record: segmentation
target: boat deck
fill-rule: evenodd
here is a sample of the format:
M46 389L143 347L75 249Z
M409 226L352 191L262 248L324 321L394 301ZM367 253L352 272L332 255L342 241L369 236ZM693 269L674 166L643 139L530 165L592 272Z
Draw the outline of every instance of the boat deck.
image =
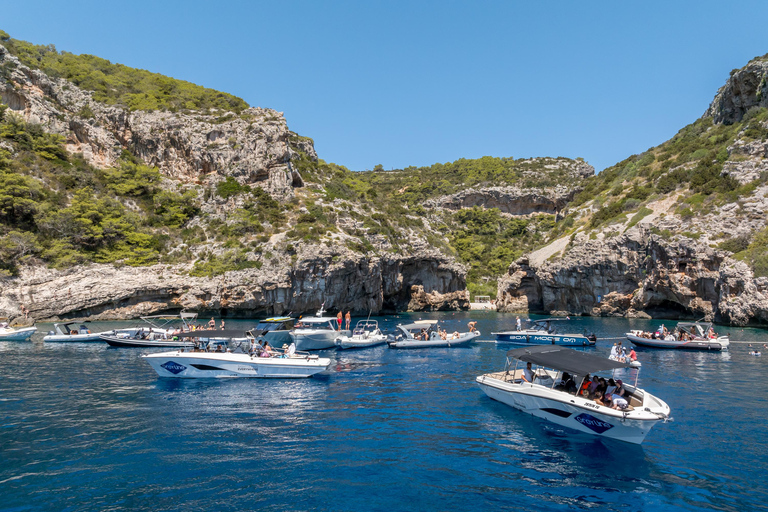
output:
M497 372L486 374L485 377L486 377L498 380L502 382L511 383L523 383L522 377L524 370L518 369L519 370ZM624 410L630 411L637 407L642 407L643 403L642 400L627 390L625 397L629 403L629 407Z

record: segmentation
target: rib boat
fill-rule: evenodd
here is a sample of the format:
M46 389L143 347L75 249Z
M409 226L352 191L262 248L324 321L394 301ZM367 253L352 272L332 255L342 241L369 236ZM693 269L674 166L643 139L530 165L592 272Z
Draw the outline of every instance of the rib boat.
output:
M480 335L480 331L446 333L444 337L440 333L438 320L420 320L409 324L400 324L396 327L399 333L395 335L390 335L387 341L389 348L405 349L412 348L430 348L439 347L448 348L461 346L465 346Z
M114 334L114 331L92 332L86 324L89 321L81 322L54 323L54 330L51 331L42 339L46 342L98 342L102 341L100 337L102 334L109 335Z
M635 386L624 384L628 406L624 409L616 409L602 405L582 395L567 391L561 386L565 372L569 373L577 385L574 390L581 390L581 385L590 373L626 368L628 364L558 346L545 345L519 348L508 351L505 369L499 372L478 376L476 381L485 394L493 399L532 415L580 432L635 444L641 444L652 427L661 422L666 422L670 416L670 407L656 396ZM532 381L528 382L523 378L525 365L532 362L533 376Z
M672 349L695 350L704 350L723 351L728 349L730 343L729 335L715 335L712 324L707 322L679 322L673 333L663 334L663 325L656 333L648 333L641 330L634 330L626 334L627 339L634 344L643 347Z
M243 331L223 330L186 332L183 336L193 342L193 348L141 355L161 378L306 378L326 370L331 361L327 358L323 358L303 352L295 351L295 344L283 350L272 348L270 356L263 356L260 351L254 349L256 340Z

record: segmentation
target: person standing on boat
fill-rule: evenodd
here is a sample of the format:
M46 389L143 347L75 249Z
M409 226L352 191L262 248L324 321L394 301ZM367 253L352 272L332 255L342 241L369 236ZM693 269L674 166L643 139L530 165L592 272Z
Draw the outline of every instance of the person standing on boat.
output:
M211 329L215 329L215 321L213 317L212 317L210 321L208 323L208 327Z
M475 321L471 321L468 323L469 331L470 332L474 332L477 322Z
M345 316L346 326L346 330L348 330L350 329L351 321L351 313L352 312L348 311Z
M521 331L522 329L521 321L519 315L516 319L516 327L517 331Z
M343 315L342 311L339 311L337 315L338 329L340 331L342 327L343 323Z

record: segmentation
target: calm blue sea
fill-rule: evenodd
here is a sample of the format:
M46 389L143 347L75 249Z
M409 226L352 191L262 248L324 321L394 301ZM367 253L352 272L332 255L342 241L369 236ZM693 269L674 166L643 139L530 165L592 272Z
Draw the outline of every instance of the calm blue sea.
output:
M332 370L319 377L303 380L162 381L138 356L146 349L113 349L104 344L58 344L41 342L51 324L41 324L33 342L0 342L0 511L315 510L352 511L433 510L738 510L765 509L768 445L766 433L768 348L762 357L750 356L747 344L736 344L726 353L637 350L643 364L638 384L664 399L672 408L674 421L656 426L640 447L567 431L488 399L473 381L477 375L503 368L506 347L480 341L469 348L400 350L379 347L362 351L323 351L333 361ZM465 330L468 319L475 319L486 340L492 331L513 328L515 316L492 313L438 313L377 318L385 327L418 318L442 318L449 329ZM655 329L659 321L576 318L570 323L576 331L595 331L599 341L593 352L606 355L615 339L631 328ZM719 327L735 340L768 343L768 331ZM228 327L243 326L250 322L228 321Z

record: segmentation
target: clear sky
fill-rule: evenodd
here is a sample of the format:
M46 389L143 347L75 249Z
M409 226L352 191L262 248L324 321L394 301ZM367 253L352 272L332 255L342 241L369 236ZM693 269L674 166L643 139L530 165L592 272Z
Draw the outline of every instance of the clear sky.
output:
M382 164L386 169L428 165L464 158L558 156L586 158L598 171L664 141L702 115L732 69L744 66L751 58L768 53L768 2L762 1L505 1L318 1L293 0L245 1L82 1L38 0L27 2L0 0L0 27L15 38L39 44L55 44L58 50L98 55L109 60L178 78L241 96L251 105L284 111L290 130L314 139L319 158L361 171Z

